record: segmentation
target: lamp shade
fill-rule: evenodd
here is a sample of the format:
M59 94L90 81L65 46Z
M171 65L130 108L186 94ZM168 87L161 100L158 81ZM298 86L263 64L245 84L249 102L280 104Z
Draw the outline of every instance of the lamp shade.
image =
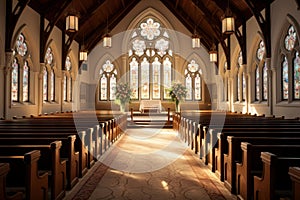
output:
M229 8L227 8L225 14L222 19L222 33L227 34L231 34L235 32L235 19L232 14Z
M218 58L217 57L217 51L216 50L212 50L209 52L210 58L210 62L217 62Z
M78 16L74 15L75 14L71 14L67 16L66 19L66 31L70 32L74 32L78 31Z
M200 37L197 35L193 35L192 38L192 48L200 48L200 44L201 46L200 41Z
M79 60L82 61L87 61L87 51L83 50L80 51Z
M110 48L112 45L112 40L110 35L108 34L106 34L103 39L103 47Z

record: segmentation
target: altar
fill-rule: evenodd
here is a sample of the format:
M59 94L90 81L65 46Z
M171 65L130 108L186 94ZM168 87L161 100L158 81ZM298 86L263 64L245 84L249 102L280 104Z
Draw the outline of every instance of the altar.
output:
M141 113L150 112L155 112L160 113L161 111L161 100L142 100L140 101L140 105L139 109Z

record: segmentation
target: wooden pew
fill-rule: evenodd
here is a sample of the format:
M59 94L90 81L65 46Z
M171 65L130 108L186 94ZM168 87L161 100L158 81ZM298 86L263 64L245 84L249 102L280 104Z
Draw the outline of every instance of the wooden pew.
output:
M238 199L246 199L248 200L253 199L253 175L261 175L263 166L260 158L261 152L267 151L282 156L298 156L300 149L300 145L253 145L246 142L242 142L241 147L243 151L242 155L242 159L241 163L236 163L236 190Z
M41 154L39 161L39 167L41 170L45 170L49 172L50 177L51 193L51 199L61 199L65 196L66 182L66 160L61 160L60 155L60 149L62 144L61 141L56 141L46 145L0 145L0 156L11 156L16 154L25 153L34 150L39 150Z
M64 138L70 135L72 135L76 134L75 147L76 151L79 151L79 176L81 177L85 175L87 173L88 169L88 168L92 165L88 163L94 162L92 152L89 151L89 148L87 142L91 142L92 135L91 131L85 132L87 131L81 131L77 132L76 128L54 128L50 126L51 127L42 127L38 128L34 126L29 126L25 128L16 127L8 129L0 129L0 138L3 137L48 137L54 137L58 138L62 137Z
M292 183L292 200L296 200L300 199L300 167L290 167L289 169L289 173Z
M298 138L294 137L278 137L271 135L269 138L269 134L266 135L262 133L259 137L235 136L229 136L227 137L228 145L228 149L224 149L223 160L224 158L224 163L222 168L224 171L224 184L227 189L233 193L235 193L236 178L236 164L237 162L241 162L242 158L242 154L241 143L243 142L247 142L252 144L253 145L265 145L263 144L272 145L278 145L282 144L287 145L296 145L300 144L300 134ZM218 164L215 166L219 166L219 162Z
M38 170L38 162L41 155L39 150L35 150L29 152L22 155L22 153L10 155L11 156L0 156L0 162L5 162L9 163L10 168L10 172L8 174L7 173L9 169L8 164L4 166L4 171L0 170L0 173L4 173L7 174L7 180L7 187L13 187L15 191L17 191L24 187L25 195L25 199L48 199L48 172L40 174ZM0 199L4 199L6 193L5 188L5 183L0 187L4 192L0 194ZM23 199L23 194L18 192L12 199Z
M17 192L13 194L8 194L7 190L6 189L6 177L10 169L9 168L9 163L0 163L0 199L7 200L22 200L23 198L23 193L21 192Z
M54 141L59 140L62 142L62 146L60 150L61 156L61 158L66 158L67 162L67 171L66 169L67 175L67 189L71 189L72 188L78 183L79 173L79 153L77 150L75 153L75 143L76 135L69 135L71 136L63 137L29 137L31 138L25 137L0 137L0 145L42 145L49 144Z
M211 135L209 140L206 140L203 145L203 151L205 154L202 159L206 165L210 166L212 171L214 172L216 171L217 176L219 176L221 181L225 180L224 179L224 168L223 170L224 163L223 154L228 151L228 145L227 136L231 136L262 137L270 137L268 136L277 137L282 137L283 132L285 137L300 137L300 128L293 128L263 127L259 128L259 127L255 128L251 127L237 128L229 128L225 128L220 132L216 132ZM215 136L217 133L217 139Z
M254 176L254 199L258 200L269 199L290 199L292 196L292 183L288 174L289 166L300 165L300 154L296 157L291 156L287 157L278 156L274 154L267 152L262 152L261 157L263 164L263 170L262 177Z

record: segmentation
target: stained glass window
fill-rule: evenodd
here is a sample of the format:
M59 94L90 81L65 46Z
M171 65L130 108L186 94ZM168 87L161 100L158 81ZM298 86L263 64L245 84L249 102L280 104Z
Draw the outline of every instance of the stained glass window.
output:
M55 101L55 77L54 70L51 70L50 75L50 99L51 101Z
M161 63L159 62L157 56L152 64L153 72L153 76L152 80L153 84L153 99L160 99L160 82L161 78L160 76L161 72L160 68L161 70Z
M106 60L101 69L100 70L100 82L99 86L100 92L99 90L100 96L100 100L103 101L111 100L111 101L115 100L116 96L116 92L117 76L117 70L116 70L114 65L110 60Z
M185 80L187 93L186 96L186 100L192 100L192 79L190 75L191 74L188 74Z
M110 100L115 100L116 98L116 84L117 84L115 75L113 73L112 76L110 78Z
M103 74L100 81L101 91L100 101L101 100L107 100L107 79L105 75L106 74Z
M243 63L242 52L241 50L239 53L238 61L238 65L241 67Z
M72 94L73 96L72 87L72 77L70 77L69 80L69 85L68 83L69 90L68 88L69 94L69 101L73 101Z
M68 76L64 75L63 90L63 100L66 101L67 101L67 77Z
M263 41L261 40L259 44L259 46L257 50L257 55L256 55L258 60L260 60L260 61L264 58L265 50L265 46Z
M237 78L237 83L236 87L237 85L237 91L236 89L237 93L237 101L241 100L240 99L240 77L238 73Z
M141 29L141 36L148 40L152 40L159 36L160 34L160 23L156 22L151 18L150 18L146 20L146 22L141 23L140 27Z
M171 88L172 76L172 64L169 58L168 57L164 60L163 64L164 68L163 67L164 80L163 84L164 90L164 97L165 99L169 99L170 98L169 94L168 89Z
M25 61L23 68L23 101L25 102L29 101L29 69L27 61Z
M149 81L150 75L149 77L150 73L149 68L150 65L147 59L148 58L144 58L141 64L141 98L144 99L149 99Z
M48 47L46 52L45 59L46 64L52 65L53 63L53 56L52 49L49 47Z
M149 17L140 23L136 31L132 33L128 54L129 56L130 86L133 91L132 94L132 99L162 99L160 98L170 99L168 90L171 86L172 78L172 51L170 48L170 41L169 34L163 29L161 25L156 19Z
M201 78L199 74L197 74L195 78L195 100L200 100L198 101L202 100L202 88L201 90L202 86L202 83Z
M288 30L287 34L285 38L285 48L290 51L294 48L296 40L296 32L293 26L290 26Z
M44 101L48 101L48 73L46 68L44 68L43 77L43 99Z
M136 60L136 58L133 58L130 64L130 87L132 90L132 98L134 99L136 99L140 98L137 96L139 95L138 92L138 88L139 80L138 76L139 72L138 63Z
M67 56L65 63L66 70L69 71L71 70L72 66L71 60L69 56Z
M242 73L242 89L243 91L242 96L243 94L242 99L244 102L246 98L246 82L245 73Z
M12 101L19 101L19 63L18 65L17 59L14 59L12 66L12 74L11 78L12 76L11 85L11 95Z
M294 60L294 99L300 99L300 93L299 95L300 85L300 59L299 54L300 53L296 52L296 56Z
M202 100L202 84L201 77L202 71L199 67L195 60L191 60L187 67L185 71L185 82L187 90L187 93L186 100L194 100L198 101Z
M256 66L255 75L255 86L256 90L255 95L255 100L259 100L260 98L260 73L259 66Z
M16 42L16 48L19 55L24 56L26 55L28 49L27 48L27 44L26 44L24 35L21 33L18 37L17 41Z
M268 80L267 67L266 62L263 68L263 100L267 100L268 96Z
M283 92L282 96L283 100L287 100L288 98L289 81L288 74L288 64L287 57L284 57L284 61L282 63L282 71L281 69L282 77L282 92Z

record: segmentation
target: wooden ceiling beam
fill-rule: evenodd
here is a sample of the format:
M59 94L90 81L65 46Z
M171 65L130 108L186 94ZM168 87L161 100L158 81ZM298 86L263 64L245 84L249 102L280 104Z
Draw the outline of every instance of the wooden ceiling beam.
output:
M94 29L90 31L90 34L88 34L85 41L86 41L86 45L85 45L87 50L90 51L93 49L102 38L105 33L106 33L106 23L102 23ZM125 8L122 8L119 12L115 12L115 14L114 15L110 17L108 26L110 29L110 30L114 29L115 26L133 9L140 0L133 0L128 3Z
M184 13L184 11L178 7L176 9L176 5L167 0L161 0L162 3L177 17L179 21L181 21L186 28L192 33L193 33L195 28L193 22L192 24L192 19L188 18L188 14ZM209 50L212 45L213 37L214 36L210 35L198 26L197 28L196 26L196 31L200 34L202 38L202 42L205 47Z
M85 22L89 21L94 15L101 7L106 1L107 0L98 0L96 4L95 4L90 8L87 9L89 10L85 13L81 13L82 17L80 17L79 22L79 27L83 27L85 24Z

